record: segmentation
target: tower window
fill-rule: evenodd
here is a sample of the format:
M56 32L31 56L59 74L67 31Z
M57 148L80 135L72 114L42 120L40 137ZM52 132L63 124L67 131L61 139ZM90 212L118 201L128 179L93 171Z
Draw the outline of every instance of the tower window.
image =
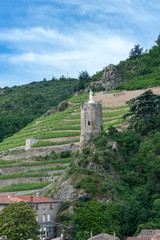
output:
M88 121L88 126L90 126L90 121Z

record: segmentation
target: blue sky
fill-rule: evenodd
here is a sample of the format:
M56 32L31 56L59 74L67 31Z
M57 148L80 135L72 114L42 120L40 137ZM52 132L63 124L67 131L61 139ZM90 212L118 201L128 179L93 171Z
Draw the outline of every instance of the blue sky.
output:
M116 64L127 58L130 50L135 44L139 44L146 49L150 49L154 45L160 30L160 0L61 0L0 0L0 87L19 85L26 84L33 81L40 81L44 78L50 80L53 76L58 78L61 76L78 77L79 72L87 70L91 76L111 63Z

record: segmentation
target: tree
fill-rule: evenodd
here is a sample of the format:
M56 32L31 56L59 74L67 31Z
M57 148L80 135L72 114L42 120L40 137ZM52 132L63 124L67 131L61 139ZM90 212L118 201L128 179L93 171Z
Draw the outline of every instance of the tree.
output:
M158 46L160 46L160 32L159 34L156 41L155 41Z
M130 59L135 59L140 57L143 53L143 47L139 47L141 46L138 44L133 47L135 48L132 48L129 54Z
M147 131L155 128L156 124L157 117L160 111L160 96L158 95L152 94L154 93L150 90L149 90L147 91L146 91L138 97L134 98L127 102L130 106L130 108L129 113L125 114L123 117L125 120L128 116L129 117L131 118L129 120L131 124L135 124L135 128L139 127L139 131L141 131L140 126L138 126L138 124L144 126L144 124L146 125L145 129L147 129Z
M89 201L81 206L78 207L74 209L75 213L74 215L75 225L76 240L82 239L86 239L82 237L85 234L87 237L87 233L93 232L93 235L96 235L105 232L109 234L113 234L114 230L119 237L120 235L120 230L122 215L122 211L121 204L117 203L110 203L106 204L101 202L97 202L93 199L93 200Z
M30 238L34 240L38 240L40 238L36 236L38 236L40 232L39 231L40 227L38 223L35 218L36 216L35 211L34 211L30 208L26 202L22 201L20 202L12 203L7 207L2 209L0 213L0 233L1 237L3 235L8 237L8 239L13 240L26 240Z
M136 200L135 196L131 196L126 203L126 204L124 207L123 222L122 227L122 231L124 235L132 235L136 230L138 225L145 223L145 222L147 218L147 214L146 210L140 202Z
M85 89L86 84L90 81L91 78L90 77L87 71L83 71L79 73L78 80L79 80L77 86L75 87L77 91L78 90Z

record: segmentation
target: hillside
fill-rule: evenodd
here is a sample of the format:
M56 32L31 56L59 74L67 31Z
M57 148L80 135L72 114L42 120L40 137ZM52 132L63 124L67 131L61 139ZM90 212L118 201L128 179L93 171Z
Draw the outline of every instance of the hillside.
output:
M5 138L10 136L26 126L30 122L39 117L50 109L56 106L62 101L72 96L74 87L76 80L72 79L60 78L62 79L57 80L53 78L51 81L44 80L40 82L33 82L29 84L21 86L15 86L11 88L7 87L0 89L0 113L1 111L0 118L0 142Z
M116 230L116 235L122 238L125 236L132 235L144 228L154 229L158 228L160 220L159 215L159 138L159 115L156 119L153 130L143 124L139 125L137 132L132 129L123 131L122 126L126 121L121 117L129 111L129 106L123 103L133 97L135 98L145 90L138 90L136 91L115 91L111 93L98 93L94 95L94 100L102 99L103 107L103 116L104 130L108 129L107 134L103 131L102 135L92 140L94 145L94 149L88 147L79 154L78 148L80 132L80 103L88 100L88 93L78 95L66 100L70 107L63 111L52 114L49 113L39 119L35 120L17 133L0 143L1 156L0 163L0 169L1 173L0 178L0 195L5 193L18 195L39 192L45 196L63 200L61 208L57 217L58 222L68 226L72 226L72 231L65 230L65 236L70 239L79 240L83 239L88 240L91 228L94 235L103 232L111 234ZM31 150L25 151L24 146L26 138L31 137L38 138L39 142L32 146ZM159 93L159 86L152 89L155 93ZM33 155L27 155L38 152L39 156ZM57 153L53 150L60 148ZM156 105L152 103L152 108ZM45 155L48 150L49 154Z
M114 89L125 90L130 90L145 89L149 87L159 86L160 84L160 43L155 44L150 50L144 51L142 50L138 55L136 49L143 49L139 45L135 45L131 50L128 56L130 57L116 65L111 64L102 71L99 72L92 77L92 82L90 85L93 91L97 91ZM133 54L130 53L135 53L135 57Z
M0 144L0 195L6 193L19 195L23 194L39 192L43 195L62 200L62 205L56 220L71 229L65 231L65 238L71 240L88 240L91 229L94 235L104 232L111 234L116 233L121 239L139 233L141 229L158 229L160 222L160 171L159 167L160 157L160 96L159 79L158 75L159 67L159 55L157 57L157 61L153 62L151 74L145 70L143 75L139 68L149 65L152 60L151 56L153 52L159 53L159 46L154 46L148 53L144 53L136 59L128 59L115 67L111 66L107 76L107 69L96 74L90 78L86 72L81 73L87 75L87 80L83 79L82 86L79 81L73 87L72 80L66 80L66 85L71 87L71 93L69 89L60 105L61 111L54 112L46 103L47 109L42 116L36 113L36 118L19 131L11 136L4 139ZM88 90L91 85L94 90L94 101L102 100L103 120L103 130L99 136L90 140L92 148L86 148L79 152L80 128L80 104L88 100ZM129 112L132 105L125 104L132 98L136 99L141 94L140 104L132 103L137 116L136 121L129 125L130 118L124 120L123 116ZM29 137L39 140L27 152L25 149L25 142ZM154 95L152 99L144 98L147 89L152 89ZM95 85L106 81L104 74L108 78L112 75L112 81L104 85ZM54 88L65 89L64 81L55 83L62 85ZM99 91L106 86L111 86L112 91ZM83 86L75 96L71 97L77 87ZM52 94L51 82L48 82L48 93ZM128 91L129 86L135 86L134 90ZM124 79L124 84L115 87ZM37 87L33 82L33 93ZM46 98L51 99L51 95L45 95ZM149 59L147 64L145 58ZM47 82L43 81L41 86ZM2 92L3 98L6 95Z
M62 76L60 79L53 79L49 81L45 79L40 82L33 82L27 85L19 86L0 88L0 109L1 113L0 120L0 142L4 139L12 135L43 114L57 106L62 101L72 96L77 91L82 92L86 92L91 88L95 92L96 92L114 89L125 90L130 90L145 89L149 87L160 86L160 47L157 43L148 51L143 52L135 57L131 57L121 62L116 66L112 64L90 77L87 71L83 71L79 73L78 79L68 79ZM133 53L136 50L132 49Z
M17 133L10 137L5 139L0 145L0 151L6 150L17 147L25 145L25 140L28 138L32 138L39 139L39 142L32 147L39 147L59 145L68 144L75 142L79 142L80 132L81 128L80 123L80 103L88 100L88 93L85 94L81 94L70 99L66 100L66 102L70 101L70 108L58 113L55 113L42 118L36 120L29 124L24 128ZM128 108L124 100L124 105L118 106L113 107L105 105L103 107L103 119L104 131L107 127L117 125L126 121L121 118L123 114L127 113ZM110 99L114 99L113 94L109 95ZM107 96L108 94L104 95ZM96 95L95 98L96 101Z

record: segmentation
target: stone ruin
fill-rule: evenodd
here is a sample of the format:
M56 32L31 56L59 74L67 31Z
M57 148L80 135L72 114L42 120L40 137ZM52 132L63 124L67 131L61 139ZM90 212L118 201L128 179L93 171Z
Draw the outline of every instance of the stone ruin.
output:
M100 134L103 125L102 116L102 101L100 101L94 102L92 94L92 92L90 89L89 100L89 101L81 104L81 130L80 143L80 147L81 149L87 146L88 146L90 138L93 137L94 137Z

